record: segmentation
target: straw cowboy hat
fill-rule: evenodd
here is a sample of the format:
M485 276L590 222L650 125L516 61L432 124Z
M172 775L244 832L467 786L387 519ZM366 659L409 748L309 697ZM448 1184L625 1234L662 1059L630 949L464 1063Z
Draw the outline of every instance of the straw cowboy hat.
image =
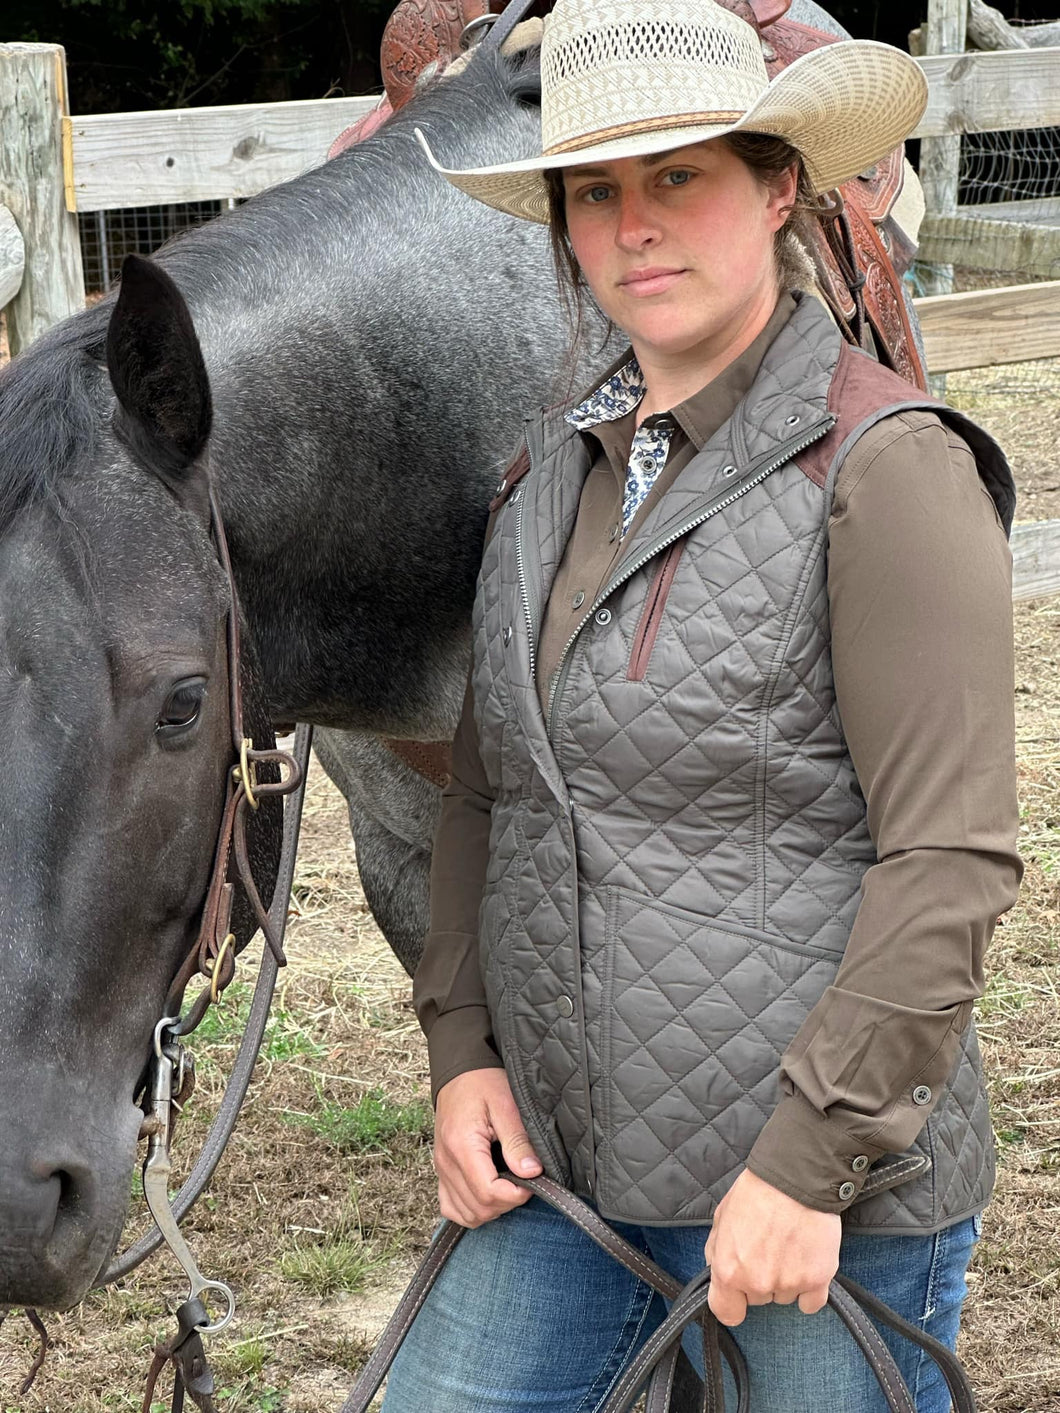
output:
M433 167L455 186L488 205L527 220L549 221L545 170L655 153L735 132L758 132L781 137L801 153L809 179L816 192L828 191L867 168L894 149L915 128L926 106L928 85L912 57L891 46L873 41L846 41L825 45L798 58L769 82L759 37L752 26L714 0L559 0L545 24L541 48L542 150L540 156L500 165L453 171L439 164L420 130L418 137Z

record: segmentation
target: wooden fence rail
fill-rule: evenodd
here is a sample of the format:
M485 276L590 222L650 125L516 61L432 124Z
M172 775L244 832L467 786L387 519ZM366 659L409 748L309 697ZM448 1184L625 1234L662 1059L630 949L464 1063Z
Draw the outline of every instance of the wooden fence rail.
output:
M375 96L70 117L64 121L66 199L69 209L85 212L124 207L249 196L322 162L332 138L376 104ZM929 106L915 137L945 136L968 132L1060 125L1060 52L1060 48L928 56L918 59L929 80Z
M1012 531L1011 542L1013 561L1013 597L1016 601L1046 597L1060 592L1060 519L1016 525Z
M924 340L928 370L934 374L1060 356L1060 280L1005 288L928 297L914 301Z
M111 114L68 118L64 122L66 142L66 198L69 209L86 212L137 206L249 197L324 162L330 145L341 131L377 105L375 96Z
M913 137L937 137L963 133L1045 127L1060 124L1060 46L1038 49L929 55L917 58L929 82L929 99L925 114Z

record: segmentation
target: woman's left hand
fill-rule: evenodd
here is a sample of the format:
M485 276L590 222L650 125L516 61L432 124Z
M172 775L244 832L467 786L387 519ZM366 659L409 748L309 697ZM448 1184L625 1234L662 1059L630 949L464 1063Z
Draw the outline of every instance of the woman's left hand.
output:
M744 1169L719 1204L705 1249L705 1259L711 1270L709 1306L720 1322L733 1327L744 1321L748 1305L798 1302L801 1312L812 1315L826 1305L829 1285L838 1268L842 1228L840 1215L814 1211Z

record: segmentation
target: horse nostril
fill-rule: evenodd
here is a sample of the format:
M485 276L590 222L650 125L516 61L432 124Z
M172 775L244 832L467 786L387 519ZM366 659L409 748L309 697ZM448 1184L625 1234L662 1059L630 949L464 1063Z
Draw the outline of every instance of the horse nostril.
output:
M90 1171L67 1159L65 1166L61 1161L38 1161L31 1166L39 1195L36 1200L38 1219L49 1246L77 1243L91 1200L92 1181Z
M76 1178L69 1172L59 1169L52 1175L59 1180L59 1193L56 1216L57 1227L65 1216L72 1216L81 1203L80 1186Z

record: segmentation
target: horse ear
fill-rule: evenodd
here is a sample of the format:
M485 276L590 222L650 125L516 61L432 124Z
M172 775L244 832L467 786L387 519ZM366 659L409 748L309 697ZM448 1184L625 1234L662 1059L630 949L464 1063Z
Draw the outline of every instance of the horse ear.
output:
M129 254L123 263L120 290L107 330L106 353L108 372L121 409L114 422L119 435L145 465L175 486L186 480L190 468L207 443L212 417L209 383L199 342L186 304L172 278L153 261Z

